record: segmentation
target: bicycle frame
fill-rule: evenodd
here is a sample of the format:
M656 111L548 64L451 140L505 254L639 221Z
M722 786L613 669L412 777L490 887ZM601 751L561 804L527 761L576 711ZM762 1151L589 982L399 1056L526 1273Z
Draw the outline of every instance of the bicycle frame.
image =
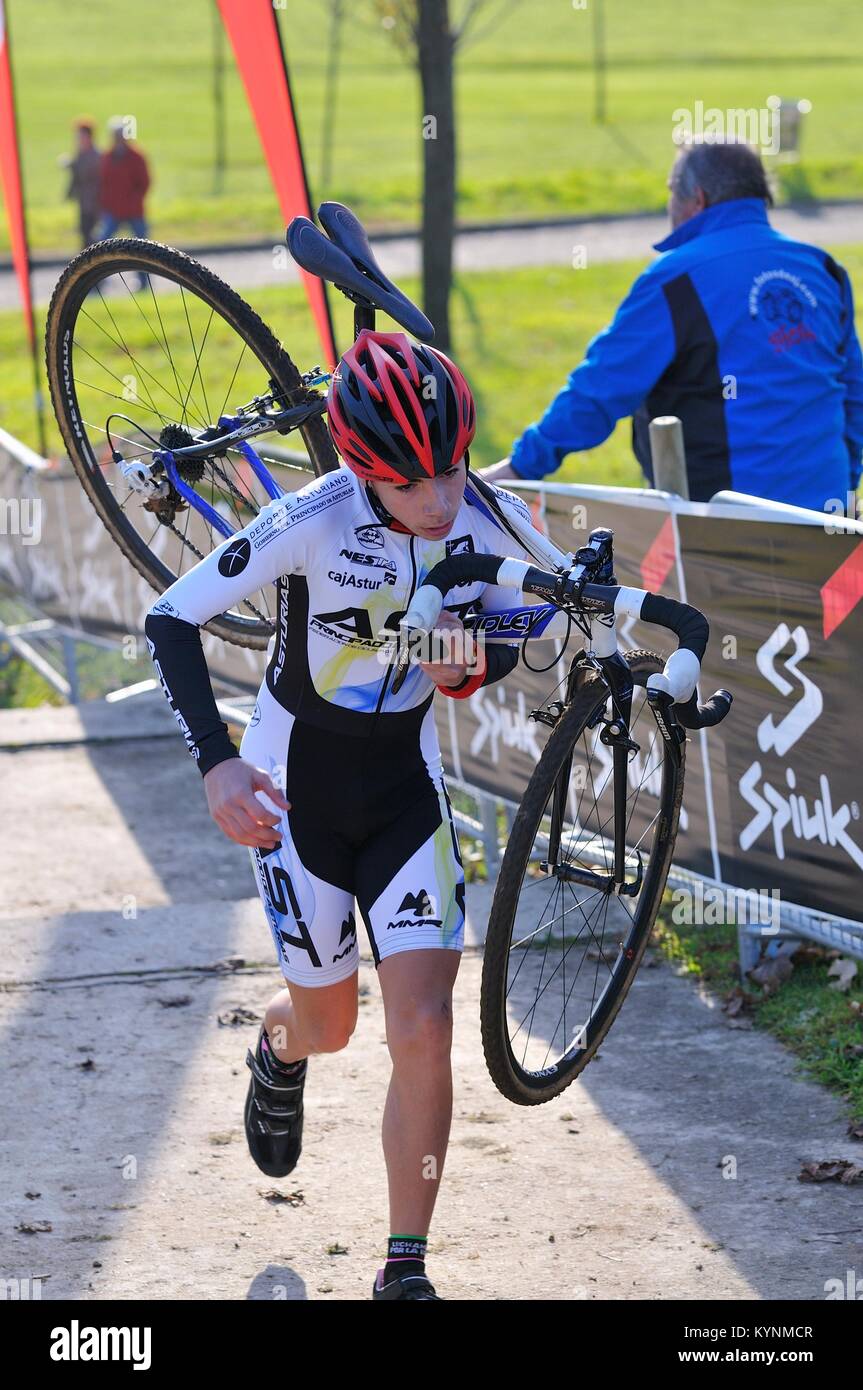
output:
M569 791L572 754L565 759L553 790L548 855L541 868L565 881L633 897L639 892L644 875L640 852L635 880L626 883L626 786L629 757L639 750L629 733L633 688L631 673L618 648L616 617L611 609L605 615L596 613L598 631L590 646L577 652L570 661L563 703L557 702L555 713L533 710L530 716L553 727L565 707L571 702L588 669L598 670L611 699L611 712L598 736L612 751L613 827L614 864L611 877L558 862ZM554 637L555 620L567 616L555 603L515 609L488 611L465 623L491 640L510 640L517 634L524 640ZM576 575L586 570L584 565L572 567L573 555L565 554L533 527L507 516L523 548L547 568ZM605 556L600 583L614 585L611 531L593 532L600 541ZM679 762L680 751L677 739L670 740ZM567 634L572 624L567 618Z
M315 403L296 406L251 418L246 415L220 416L217 427L226 431L224 435L190 446L173 450L161 449L154 453L154 461L162 464L169 481L180 496L227 540L235 533L234 528L180 476L177 460L199 461L212 457L215 451L233 447L243 455L270 499L275 500L286 494L272 476L260 456L250 444L248 439L268 433L287 433L321 410L323 406ZM329 379L326 374L303 379L307 387Z

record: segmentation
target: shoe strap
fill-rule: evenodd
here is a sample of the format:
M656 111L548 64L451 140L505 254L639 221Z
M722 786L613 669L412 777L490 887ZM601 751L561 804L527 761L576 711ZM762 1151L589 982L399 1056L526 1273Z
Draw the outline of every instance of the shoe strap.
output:
M246 1061L255 1079L263 1088L277 1096L283 1094L296 1094L302 1091L305 1073L303 1072L294 1077L278 1077L275 1073L269 1074L263 1070L260 1063L254 1053L249 1048Z

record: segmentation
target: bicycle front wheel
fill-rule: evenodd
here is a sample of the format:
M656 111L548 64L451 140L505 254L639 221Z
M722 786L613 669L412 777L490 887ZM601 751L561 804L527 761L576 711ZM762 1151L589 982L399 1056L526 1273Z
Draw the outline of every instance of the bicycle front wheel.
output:
M615 861L615 787L612 752L599 738L612 713L608 686L592 673L562 713L533 772L512 827L493 899L486 939L481 990L482 1039L488 1068L496 1087L515 1104L541 1104L558 1095L580 1074L605 1038L635 977L662 899L678 826L684 779L684 744L677 763L659 732L646 698L646 677L663 669L661 657L639 650L625 655L634 683L629 733L636 746L626 769L623 861L627 884L637 889L630 897L584 881L610 881ZM550 844L559 844L552 872L547 867Z
M217 434L220 414L230 413L273 388L288 396L303 389L299 371L266 324L240 296L201 263L174 248L144 239L120 238L94 243L76 256L65 269L52 296L46 323L46 362L53 406L63 439L84 489L112 537L136 569L160 593L225 539L203 510L190 505L172 487L167 499L151 500L128 483L112 459L107 430L109 417L111 436L126 462L148 461L159 447L177 448L210 430ZM232 447L190 466L182 476L186 484L236 531L248 524L271 498L242 452ZM269 459L266 442L261 450L268 472L285 492L338 465L325 423L315 416L298 429L308 458L290 466L277 451ZM238 644L263 650L275 628L271 592L260 592L206 625L209 631Z

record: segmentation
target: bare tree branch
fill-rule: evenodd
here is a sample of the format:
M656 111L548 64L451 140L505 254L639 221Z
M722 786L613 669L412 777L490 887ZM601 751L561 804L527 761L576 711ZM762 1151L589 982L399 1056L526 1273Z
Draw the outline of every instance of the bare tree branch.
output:
M486 23L479 28L474 30L465 40L463 36L469 22L477 12L484 7L484 0L471 0L467 11L456 33L456 42L460 47L472 45L482 38L490 30L499 26L507 12L515 8L522 0L502 0L500 11L495 14L490 14Z
M485 4L487 0L468 0L461 22L458 26L453 28L453 38L455 43L458 44L472 21L474 16Z
M407 33L414 44L418 44L419 35L418 14L418 0L396 0L396 7L402 28Z

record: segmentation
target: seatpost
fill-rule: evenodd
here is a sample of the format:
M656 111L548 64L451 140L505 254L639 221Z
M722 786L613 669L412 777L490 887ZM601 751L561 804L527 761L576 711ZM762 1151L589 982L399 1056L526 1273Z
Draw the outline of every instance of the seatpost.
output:
M375 310L374 305L355 303L354 316L354 332L355 340L359 335L363 329L375 330Z

